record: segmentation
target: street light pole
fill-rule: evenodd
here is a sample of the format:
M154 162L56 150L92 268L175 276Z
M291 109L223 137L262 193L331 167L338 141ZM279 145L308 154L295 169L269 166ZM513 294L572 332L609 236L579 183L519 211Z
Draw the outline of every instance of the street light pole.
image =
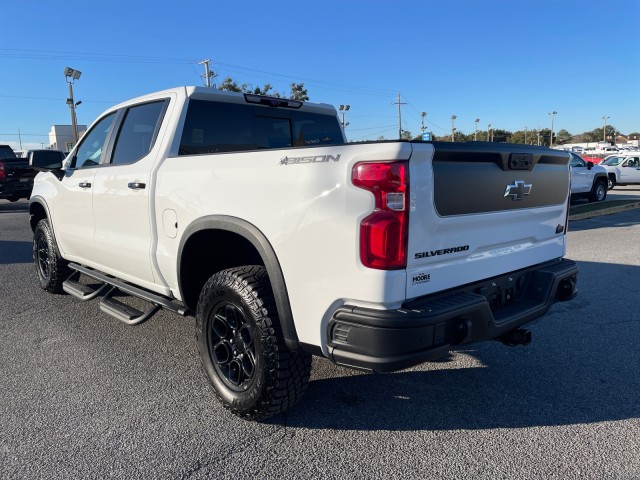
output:
M339 105L339 111L341 112L342 118L342 122L341 122L343 130L349 123L345 123L345 112L349 110L350 109L350 105Z
M605 115L604 114L602 118L603 120L603 141L606 141L606 120L611 117L609 117Z
M71 113L72 131L74 146L78 143L78 133L77 126L75 109L76 105L74 101L73 94L73 88L72 88L74 81L80 78L81 72L76 70L66 66L64 73L65 79L69 85L69 97L66 102L69 105Z
M454 121L457 117L456 115L452 115L451 118L451 126L452 124L451 131L451 141L454 142L455 142L455 130Z
M554 125L554 119L558 112L556 111L551 111L553 112L548 112L548 115L551 115L552 120L551 125L551 130L550 147L554 146L553 145L553 141Z
M474 137L474 141L477 141L477 134L478 124L480 120L481 119L477 118L474 120L475 126Z

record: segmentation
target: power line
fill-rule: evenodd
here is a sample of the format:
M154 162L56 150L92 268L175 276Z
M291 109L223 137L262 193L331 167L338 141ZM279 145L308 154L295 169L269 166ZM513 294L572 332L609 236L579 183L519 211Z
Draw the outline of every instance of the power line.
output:
M88 61L102 61L113 62L136 63L157 63L180 64L191 64L197 61L193 59L172 57L152 57L147 55L142 56L119 54L110 54L83 52L77 52L45 50L7 49L0 49L0 57L15 58L56 59L76 59Z
M0 98L24 99L35 100L46 100L61 101L65 102L66 98L57 97L37 97L31 96L9 95L4 95L0 94ZM118 101L94 100L83 100L83 103L104 103L113 105L121 102Z

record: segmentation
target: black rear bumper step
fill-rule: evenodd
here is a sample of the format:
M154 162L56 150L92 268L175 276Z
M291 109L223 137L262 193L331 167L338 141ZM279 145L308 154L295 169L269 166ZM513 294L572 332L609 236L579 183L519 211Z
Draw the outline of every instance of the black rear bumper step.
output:
M527 345L531 340L531 333L520 326L546 313L555 302L571 300L576 294L576 277L579 269L575 262L564 259L513 272L439 294L425 296L408 302L398 309L386 310L345 304L334 311L327 327L329 357L334 363L379 372L394 371L439 358L456 345L497 339L509 345Z

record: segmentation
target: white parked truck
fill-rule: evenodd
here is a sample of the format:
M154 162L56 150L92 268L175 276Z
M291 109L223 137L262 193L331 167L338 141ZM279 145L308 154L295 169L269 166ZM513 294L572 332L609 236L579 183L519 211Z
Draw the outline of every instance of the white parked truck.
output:
M335 109L328 105L193 87L181 87L147 95L110 108L92 126L61 165L40 165L30 202L31 225L34 232L34 264L41 287L52 293L65 292L83 300L98 298L101 310L130 325L140 324L162 308L195 317L197 344L206 373L224 406L242 418L259 419L283 412L301 398L309 379L312 354L339 364L379 372L394 371L441 357L458 345L493 339L509 344L528 344L531 333L521 326L545 314L554 303L575 297L577 264L564 258L569 200L569 153L544 148L496 143L430 143L403 141L346 143Z

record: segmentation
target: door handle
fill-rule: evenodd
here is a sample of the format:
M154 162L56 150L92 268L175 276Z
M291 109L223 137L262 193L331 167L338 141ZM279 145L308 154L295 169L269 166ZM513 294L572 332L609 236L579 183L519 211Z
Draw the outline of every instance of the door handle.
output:
M91 184L92 183L83 181L84 182L81 182L77 185L81 188L91 188Z
M128 183L128 188L133 189L144 189L146 188L146 184L141 182L130 182L132 183Z

